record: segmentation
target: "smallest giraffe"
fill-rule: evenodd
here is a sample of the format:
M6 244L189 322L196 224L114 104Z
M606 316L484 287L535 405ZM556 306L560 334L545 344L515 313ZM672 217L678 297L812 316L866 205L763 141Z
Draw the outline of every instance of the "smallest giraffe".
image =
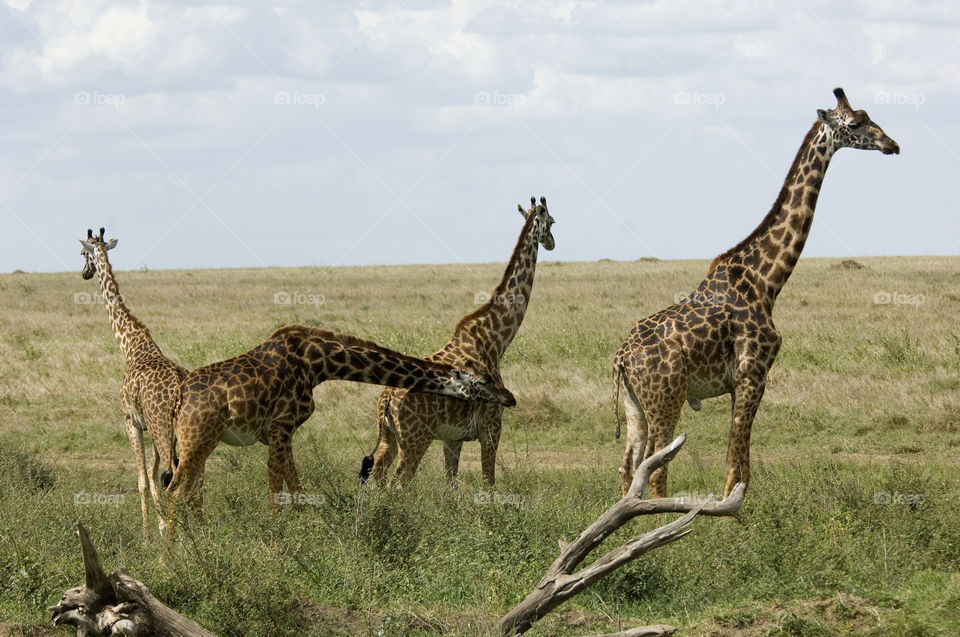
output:
M85 263L81 274L84 279L91 279L95 274L99 276L100 293L107 311L116 340L124 355L125 369L121 391L122 410L124 415L126 433L136 456L144 538L149 538L148 523L147 487L157 508L160 532L165 535L167 531L160 499L160 490L171 480L175 462L174 411L175 399L179 393L179 384L187 374L186 370L166 357L153 340L147 327L134 316L125 305L106 253L117 245L117 239L104 240L104 228L100 228L99 237L88 228L86 240L80 240ZM144 430L148 432L152 440L153 458L151 469L147 472L143 435Z

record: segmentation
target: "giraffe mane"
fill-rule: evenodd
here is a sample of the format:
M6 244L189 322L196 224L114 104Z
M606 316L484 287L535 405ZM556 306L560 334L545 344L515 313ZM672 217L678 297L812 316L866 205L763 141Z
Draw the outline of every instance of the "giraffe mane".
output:
M457 324L455 328L454 333L458 332L467 324L472 320L484 314L488 309L490 305L494 303L499 296L501 296L509 281L509 266L504 271L501 280L491 295L489 300L482 306L473 312L463 317ZM535 211L525 221L509 260L508 264L513 263L517 257L525 240L531 231L536 215ZM533 197L534 209L537 203Z
M806 150L823 125L818 119L806 135L796 155L784 181L784 185L781 189L777 198L770 210L757 227L745 238L733 247L717 256L710 265L706 274L710 274L729 257L745 248L755 239L770 225L774 223L785 202L789 192L786 184L791 183L796 173L805 159L806 155Z
M116 278L113 274L112 265L107 257L105 248L101 244L100 249L104 249L104 259L105 275L113 279L118 291L118 297L114 301L121 306L130 320L132 325L135 329L142 330L154 345L155 347L159 348L153 340L149 328L134 315L126 305L123 300L123 296L119 292L119 286L116 282Z
M393 358L398 355L407 356L371 341L347 334L340 333L314 326L302 324L290 324L278 328L270 335L270 339L288 334L295 335L302 332L309 336L337 342L347 346L357 346L377 351L389 358Z

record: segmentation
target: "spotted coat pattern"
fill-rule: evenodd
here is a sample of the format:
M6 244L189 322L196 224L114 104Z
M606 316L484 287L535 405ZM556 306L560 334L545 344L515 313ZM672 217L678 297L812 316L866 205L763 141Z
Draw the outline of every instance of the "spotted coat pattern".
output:
M136 318L124 304L107 254L117 243L116 238L105 243L103 227L97 237L89 229L87 239L81 242L85 263L82 275L86 280L98 274L101 295L117 342L124 355L125 369L121 390L121 397L126 433L136 456L144 538L148 537L147 487L156 506L161 534L166 531L160 500L162 488L160 472L162 468L164 478L168 480L173 471L175 452L173 409L179 383L187 374L186 370L166 357L153 340L147 327ZM144 430L150 434L154 451L151 469L147 471L143 437Z
M268 482L272 505L278 505L285 486L290 495L302 493L292 451L292 438L295 431L314 411L313 389L323 381L335 379L402 387L414 392L431 392L468 401L492 401L507 405L515 404L515 398L499 382L470 375L443 363L424 361L383 348L372 342L306 325L289 325L276 330L266 341L244 354L194 370L182 381L177 410L176 431L181 458L168 488L174 504L186 501L198 516L202 505L202 478L206 460L219 442L246 447L258 441L268 445Z
M413 477L422 458L434 439L443 441L444 464L448 481L455 484L463 441L480 440L482 473L489 484L494 484L496 455L501 433L503 406L491 403L467 403L433 395L410 393L402 389L384 389L377 404L378 442L373 454L364 459L360 478L365 480L371 468L377 481L382 484L394 459L398 460L396 482L401 488ZM541 197L539 204L532 198L529 210L518 207L525 220L518 240L500 283L483 306L465 317L457 324L452 337L442 348L427 358L500 380L500 360L522 324L533 286L539 246L551 251L556 246L551 231L554 220L548 211L545 198Z
M757 228L745 239L713 261L704 280L688 298L637 322L615 355L613 374L615 397L623 387L627 429L626 450L619 470L622 490L625 495L641 461L671 442L685 399L697 410L702 398L731 394L732 420L727 452L724 491L726 497L738 482L749 483L749 442L752 425L765 389L766 376L780 349L781 337L771 318L775 300L796 265L810 230L823 178L834 152L843 147L881 150L884 154L899 153L899 147L861 110L853 111L841 89L835 89L838 105L833 110L818 110L818 118L806 136L792 164L775 204ZM665 466L651 475L649 484L652 497L665 496L667 471Z

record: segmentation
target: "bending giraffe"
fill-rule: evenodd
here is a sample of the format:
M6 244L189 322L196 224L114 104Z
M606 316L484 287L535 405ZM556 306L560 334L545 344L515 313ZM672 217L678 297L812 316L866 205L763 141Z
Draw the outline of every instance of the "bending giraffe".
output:
M124 355L125 369L121 392L122 407L127 435L136 456L144 538L148 538L147 487L156 506L161 534L166 532L160 501L158 481L168 482L172 475L175 462L175 450L173 408L180 381L188 374L186 370L166 357L153 340L147 327L134 316L124 304L106 252L116 246L118 239L104 240L104 228L100 228L98 237L88 229L86 240L80 240L85 263L82 273L83 279L89 279L98 273L100 290L117 342ZM154 454L151 469L147 471L143 437L144 429L150 434Z
M402 389L384 389L377 404L378 442L373 454L364 458L359 476L365 482L371 471L381 485L394 458L398 457L397 484L402 487L413 477L420 462L433 440L442 440L446 475L451 485L455 484L463 441L480 439L482 473L489 484L494 484L496 455L502 427L502 405L491 403L468 403L431 395L409 393ZM550 251L556 246L551 231L554 220L548 212L545 198L541 197L539 206L531 197L531 208L525 212L521 205L518 210L525 219L518 241L500 283L484 306L459 321L450 342L426 359L445 363L500 380L500 361L522 323L532 290L539 245Z
M765 388L766 376L779 351L782 339L771 318L775 300L796 265L809 233L825 172L835 151L846 147L880 151L884 154L899 154L899 146L861 110L852 110L841 88L834 91L838 104L833 110L817 110L818 117L801 145L772 209L749 236L713 261L704 280L689 298L637 322L615 355L613 374L617 435L621 432L617 398L622 384L627 424L626 450L619 470L623 494L627 492L639 463L670 442L685 399L698 411L702 398L731 394L732 418L726 461L724 496L728 496L737 482L749 483L749 444L751 428ZM665 466L652 474L649 483L652 498L665 496L667 473Z
M515 404L512 394L498 383L487 382L442 363L424 361L383 348L372 342L306 325L288 325L275 331L265 342L244 354L194 370L181 383L177 409L176 432L180 458L168 489L173 503L185 500L199 515L202 504L202 478L207 457L221 441L231 445L246 446L259 441L268 445L268 481L272 505L277 506L285 484L290 494L302 493L292 451L292 438L295 431L314 411L313 388L327 379L345 380L407 388L412 391L432 392L469 401L493 401L507 406Z

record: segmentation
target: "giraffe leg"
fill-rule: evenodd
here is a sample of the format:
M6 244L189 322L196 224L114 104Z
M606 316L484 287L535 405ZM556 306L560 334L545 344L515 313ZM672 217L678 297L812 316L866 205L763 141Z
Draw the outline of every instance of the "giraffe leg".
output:
M622 496L625 496L633 480L636 470L643 458L647 443L648 433L647 421L639 401L631 387L627 384L623 399L623 403L626 415L627 431L625 453L619 470L621 481Z
M405 487L414 476L419 464L433 440L428 436L422 436L413 440L409 440L403 445L399 447L396 481L397 488L401 489Z
M649 405L644 404L645 411L648 421L648 437L643 459L648 458L660 449L666 446L672 441L677 423L686 400L686 379L682 378L681 388L669 387L663 382L657 393L651 397ZM651 498L666 498L667 469L666 464L652 473L648 483Z
M203 476L206 460L219 442L223 431L223 425L210 427L206 431L204 425L191 423L185 427L178 427L178 439L180 443L180 459L174 471L173 477L167 488L167 506L170 516L176 513L175 508L185 503L198 522L202 522L203 488Z
M149 484L151 493L157 512L158 525L161 535L166 535L166 523L163 516L164 506L161 497L160 475L161 457L156 445L157 444L153 444L153 460L149 475Z
M499 441L502 429L502 425L500 415L490 415L485 420L485 426L480 427L479 434L479 440L481 448L481 465L483 474L485 479L490 486L493 486L495 482L496 459Z
M144 539L149 539L148 520L148 509L147 500L148 478L142 430L136 424L132 415L128 411L125 415L125 428L136 458L138 473L138 490L140 499L142 518L142 531Z
M385 484L387 472L397 455L399 448L391 402L385 391L378 402L378 444L374 454L374 461L372 470L376 483L381 486Z
M302 491L293 458L292 447L292 438L295 428L275 422L268 435L268 481L271 505L274 509L278 509L281 502L280 498L286 482L290 489L289 494L298 496ZM294 502L294 508L300 508L300 502Z
M458 474L462 445L462 441L445 441L443 444L443 452L445 469L448 485L452 489L457 489L457 484L456 480Z
M726 463L726 471L724 487L724 497L727 497L738 482L749 483L750 472L749 461L749 449L752 424L765 390L765 378L746 377L739 379L733 399L733 414Z

